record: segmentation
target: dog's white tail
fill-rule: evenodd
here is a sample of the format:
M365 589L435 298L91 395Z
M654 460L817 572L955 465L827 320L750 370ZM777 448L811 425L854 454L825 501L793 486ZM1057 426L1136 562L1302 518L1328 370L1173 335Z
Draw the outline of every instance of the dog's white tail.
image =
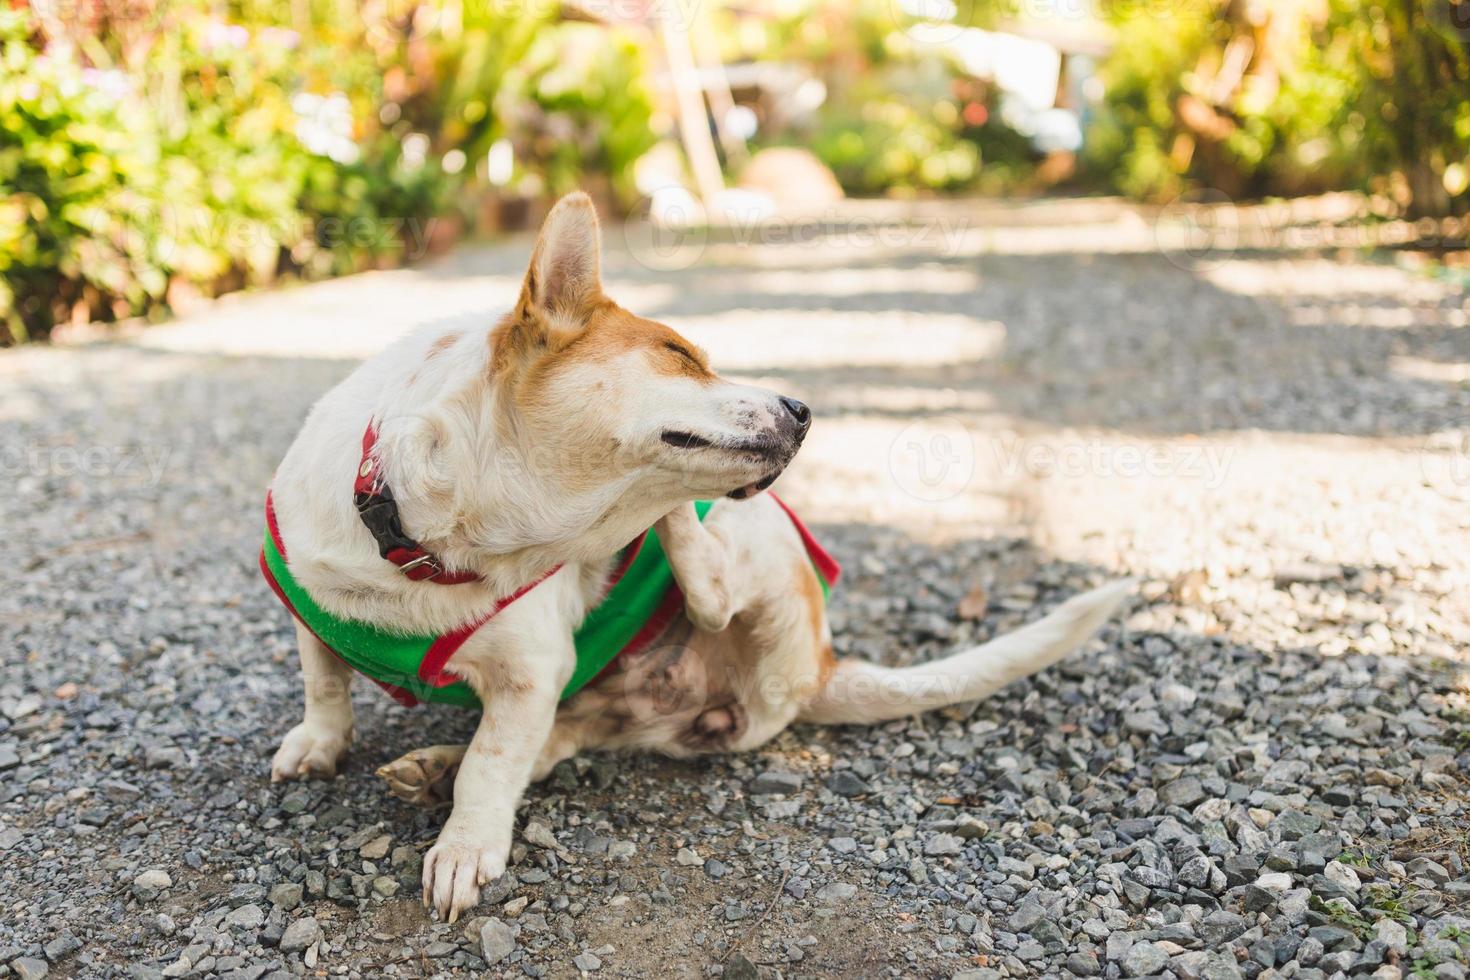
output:
M798 720L821 724L865 724L886 721L985 697L1014 681L1041 670L1068 655L1093 635L1111 616L1134 587L1132 580L1120 580L1071 598L1047 616L1016 631L941 660L897 669L855 660L840 660L822 691L801 713Z

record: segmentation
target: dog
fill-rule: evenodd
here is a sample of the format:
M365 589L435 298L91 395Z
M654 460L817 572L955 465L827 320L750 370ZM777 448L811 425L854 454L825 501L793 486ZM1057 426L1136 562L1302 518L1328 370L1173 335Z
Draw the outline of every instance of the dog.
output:
M505 872L516 807L528 784L581 750L642 748L679 757L756 748L793 723L870 724L978 699L1065 656L1094 634L1122 602L1130 583L1116 582L1072 598L1045 617L1010 634L936 662L900 669L834 658L824 598L840 570L795 516L767 490L796 454L812 422L809 408L791 398L719 378L699 349L670 328L627 312L603 294L599 223L589 198L577 192L560 200L545 219L513 311L485 329L427 328L368 360L315 405L272 480L262 570L294 615L305 693L304 719L287 733L271 761L272 780L333 776L355 733L349 686L357 667L402 700L450 700L481 711L469 746L439 746L411 753L379 771L400 795L421 801L452 791L453 808L423 864L423 902L450 923L478 903L480 887ZM591 630L605 641L587 654L583 634Z

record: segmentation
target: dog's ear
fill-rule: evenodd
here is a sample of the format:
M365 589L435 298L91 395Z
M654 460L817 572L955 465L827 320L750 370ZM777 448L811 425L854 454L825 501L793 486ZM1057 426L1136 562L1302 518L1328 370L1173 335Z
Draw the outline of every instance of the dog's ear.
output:
M600 275L600 231L595 209L586 193L575 192L562 198L553 208L543 224L515 308L492 333L491 373L499 374L533 362L540 355L558 348L581 332L595 307L603 300Z
M591 200L585 193L575 192L562 198L553 208L543 224L522 288L516 314L540 315L561 320L581 317L602 299L600 271L600 233L598 220Z

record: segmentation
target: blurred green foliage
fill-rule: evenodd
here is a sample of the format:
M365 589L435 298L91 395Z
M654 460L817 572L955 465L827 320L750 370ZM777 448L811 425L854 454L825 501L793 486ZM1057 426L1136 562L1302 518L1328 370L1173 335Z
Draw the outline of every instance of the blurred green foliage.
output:
M942 45L918 42L905 30L913 23L896 0L818 0L789 7L784 15L726 34L726 58L783 61L807 65L826 86L827 98L810 130L774 134L769 142L804 145L832 170L845 190L856 195L958 191L980 187L983 172L995 178L985 190L1000 191L1013 188L1029 171L1035 155L993 116L992 91L968 78L952 54ZM990 25L1014 7L1004 0L968 0L955 15L969 26ZM992 150L1021 167L982 169L982 161ZM982 107L991 124L982 127L964 118Z
M1470 3L1465 0L1324 0L1320 3L1247 4L1202 0L1183 4L1118 5L1113 9L1116 46L1101 69L1106 96L1088 135L1086 162L1095 178L1135 198L1168 199L1199 185L1247 198L1356 188L1375 195L1387 210L1413 215L1458 213L1470 208Z
M477 223L485 200L543 198L583 186L609 205L632 203L634 164L656 141L648 46L620 28L561 20L556 5L465 3L455 0L293 0L129 0L126 20L59 23L45 10L84 12L91 5L23 5L0 10L0 343L43 335L58 321L160 314L190 298L291 277L332 275L417 257ZM1202 186L1239 198L1361 188L1388 212L1432 215L1470 211L1470 0L1182 0L1105 5L1114 44L1080 110L1088 120L1083 179L1136 198L1165 200ZM993 83L968 76L947 44L916 39L901 0L790 0L759 9L711 6L724 59L799 64L826 87L821 109L759 139L810 147L852 193L1013 192L1068 178L1070 160L1042 175L1031 141L1006 126ZM1030 8L1013 0L961 0L952 27L1004 28Z
M73 27L46 22L30 8L0 10L0 343L44 335L59 321L160 314L180 301L291 276L319 277L415 258L474 221L476 204L486 192L532 195L569 189L594 175L608 185L608 204L630 189L632 164L650 143L652 107L638 50L619 29L550 21L530 5L426 3L364 6L309 0L294 5L240 2L226 18L204 0L140 1L128 22ZM485 155L501 139L519 150L507 187L489 187Z

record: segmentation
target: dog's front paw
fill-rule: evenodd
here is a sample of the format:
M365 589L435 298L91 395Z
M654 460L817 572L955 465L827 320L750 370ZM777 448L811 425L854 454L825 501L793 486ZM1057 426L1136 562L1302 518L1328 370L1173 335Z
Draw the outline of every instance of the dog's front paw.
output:
M296 779L304 776L329 778L335 775L338 763L348 750L353 735L350 727L346 732L301 722L286 735L271 761L271 782Z
M484 835L465 830L451 818L435 844L425 856L423 866L423 903L433 909L439 920L454 923L462 912L474 907L479 901L480 887L504 873L507 848L485 840Z

